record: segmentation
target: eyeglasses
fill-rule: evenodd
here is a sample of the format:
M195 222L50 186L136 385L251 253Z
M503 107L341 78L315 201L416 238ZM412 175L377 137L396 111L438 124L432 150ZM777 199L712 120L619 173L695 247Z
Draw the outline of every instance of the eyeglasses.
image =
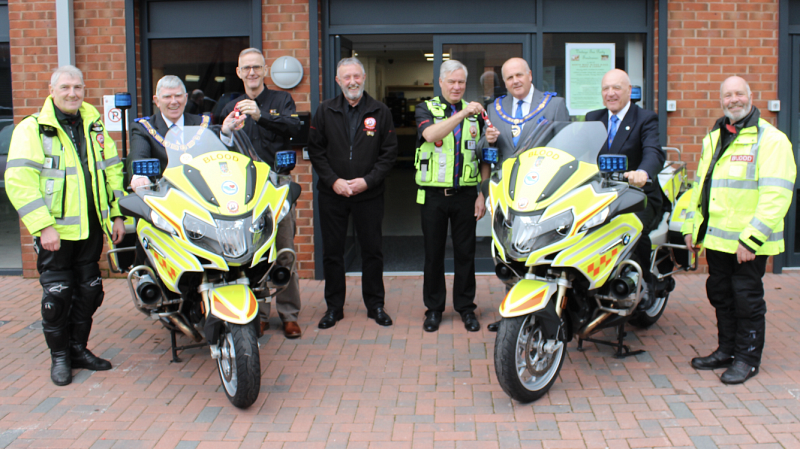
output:
M240 70L244 73L248 73L252 70L256 73L261 73L265 67L260 65L255 65L257 66L250 66L240 67Z

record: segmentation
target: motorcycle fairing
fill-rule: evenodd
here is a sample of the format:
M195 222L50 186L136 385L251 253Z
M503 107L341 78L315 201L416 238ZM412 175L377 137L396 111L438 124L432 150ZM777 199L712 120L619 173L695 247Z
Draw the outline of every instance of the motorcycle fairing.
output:
M624 214L613 218L610 222L593 232L586 234L580 242L558 254L552 262L552 267L574 267L584 274L590 282L589 289L594 289L603 285L622 257L632 251L642 231L642 223L635 214Z
M254 252L251 267L255 267L260 262L266 251L272 249L268 257L268 262L273 262L277 256L274 247L277 233L278 219L283 208L286 203L286 199L289 193L289 184L276 188L272 183L268 183L259 190L261 194L253 208L253 220L256 220L268 207L272 212L272 232L270 236L262 246Z
M166 287L173 292L180 293L178 286L182 275L187 272L203 272L204 270L197 258L191 253L183 248L172 243L176 241L173 237L163 232L144 220L139 220L137 230L140 241L153 266Z
M207 297L210 304L205 308L207 317L209 313L222 320L236 324L246 324L252 321L255 317L258 310L258 306L255 296L249 286L238 284L233 284L220 287L216 287L209 290Z
M689 206L692 195L691 188L682 194L674 204L672 214L670 218L669 229L671 231L680 232L682 226L686 219L687 208Z
M547 305L551 296L557 289L557 284L554 282L546 282L536 279L522 279L508 292L500 306L499 312L502 317L507 318L526 315L542 309Z
M668 162L666 166L658 175L659 183L660 183L664 194L670 203L675 204L675 201L681 192L681 188L685 183L687 179L686 168L685 163L681 162Z

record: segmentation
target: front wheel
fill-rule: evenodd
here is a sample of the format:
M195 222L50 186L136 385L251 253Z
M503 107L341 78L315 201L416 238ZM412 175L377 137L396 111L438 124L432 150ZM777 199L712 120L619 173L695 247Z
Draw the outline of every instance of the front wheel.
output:
M543 328L534 314L526 316L502 319L498 328L495 345L494 360L496 374L501 388L512 398L523 403L535 401L546 393L555 382L563 364L566 347L565 342L544 339Z
M239 408L246 408L253 404L258 396L260 388L260 357L255 326L251 323L244 325L225 323L225 328L221 331L219 343L220 355L217 361L218 369L223 387L228 398L233 405Z

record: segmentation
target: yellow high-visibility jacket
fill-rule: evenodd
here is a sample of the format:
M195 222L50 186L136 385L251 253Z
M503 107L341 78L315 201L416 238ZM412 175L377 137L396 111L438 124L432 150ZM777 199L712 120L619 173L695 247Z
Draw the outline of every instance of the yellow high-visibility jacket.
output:
M25 117L14 130L10 144L5 179L7 194L31 234L38 237L44 228L52 225L59 233L61 239L74 241L86 239L89 235L89 221L87 213L95 213L106 234L110 237L113 218L122 217L117 200L124 195L122 170L123 166L114 143L103 126L100 113L91 105L84 102L79 111L82 118L93 191L94 204L88 205L86 186L80 158L69 135L60 125L56 117L52 98L48 96L38 116Z

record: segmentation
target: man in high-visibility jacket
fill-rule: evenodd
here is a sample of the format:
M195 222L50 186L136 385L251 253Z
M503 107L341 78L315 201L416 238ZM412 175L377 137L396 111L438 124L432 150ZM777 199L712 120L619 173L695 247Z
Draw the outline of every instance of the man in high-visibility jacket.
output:
M13 132L5 175L7 193L22 221L34 237L34 248L38 254L37 265L43 290L41 310L44 336L51 353L51 379L57 385L68 385L72 379L71 368L106 370L111 368L110 362L97 357L87 349L93 314L102 303L104 295L98 261L103 248L103 233L109 235L115 244L121 242L125 234L123 219L117 200L124 195L122 165L115 146L104 128L101 115L94 107L84 102L84 84L81 70L68 65L59 68L51 75L50 93L39 114L24 118Z
M765 273L767 257L784 251L784 218L790 206L795 183L796 167L791 144L786 135L761 118L759 110L752 105L752 95L746 80L733 75L722 83L720 102L725 116L718 120L709 134L705 136L690 203L682 230L687 248L696 252L701 243L705 247L709 271L706 287L709 301L716 310L718 333L718 348L709 356L692 358L691 365L700 370L728 368L719 378L725 384L739 384L758 374L765 338L765 318L766 308L762 278Z
M476 223L485 214L485 199L476 188L482 176L486 179L489 173L489 165L479 164L477 151L483 124L480 114L485 111L479 102L466 103L462 98L466 89L467 69L460 61L450 60L441 64L439 82L443 96L418 104L415 115L418 130L418 146L415 161L418 190L417 201L421 206L421 217L425 251L423 298L427 310L423 328L427 333L438 330L445 307L446 293L444 263L448 224L451 231L454 254L453 304L468 331L476 332L481 328L474 311L476 307L474 300L476 289L475 271Z

